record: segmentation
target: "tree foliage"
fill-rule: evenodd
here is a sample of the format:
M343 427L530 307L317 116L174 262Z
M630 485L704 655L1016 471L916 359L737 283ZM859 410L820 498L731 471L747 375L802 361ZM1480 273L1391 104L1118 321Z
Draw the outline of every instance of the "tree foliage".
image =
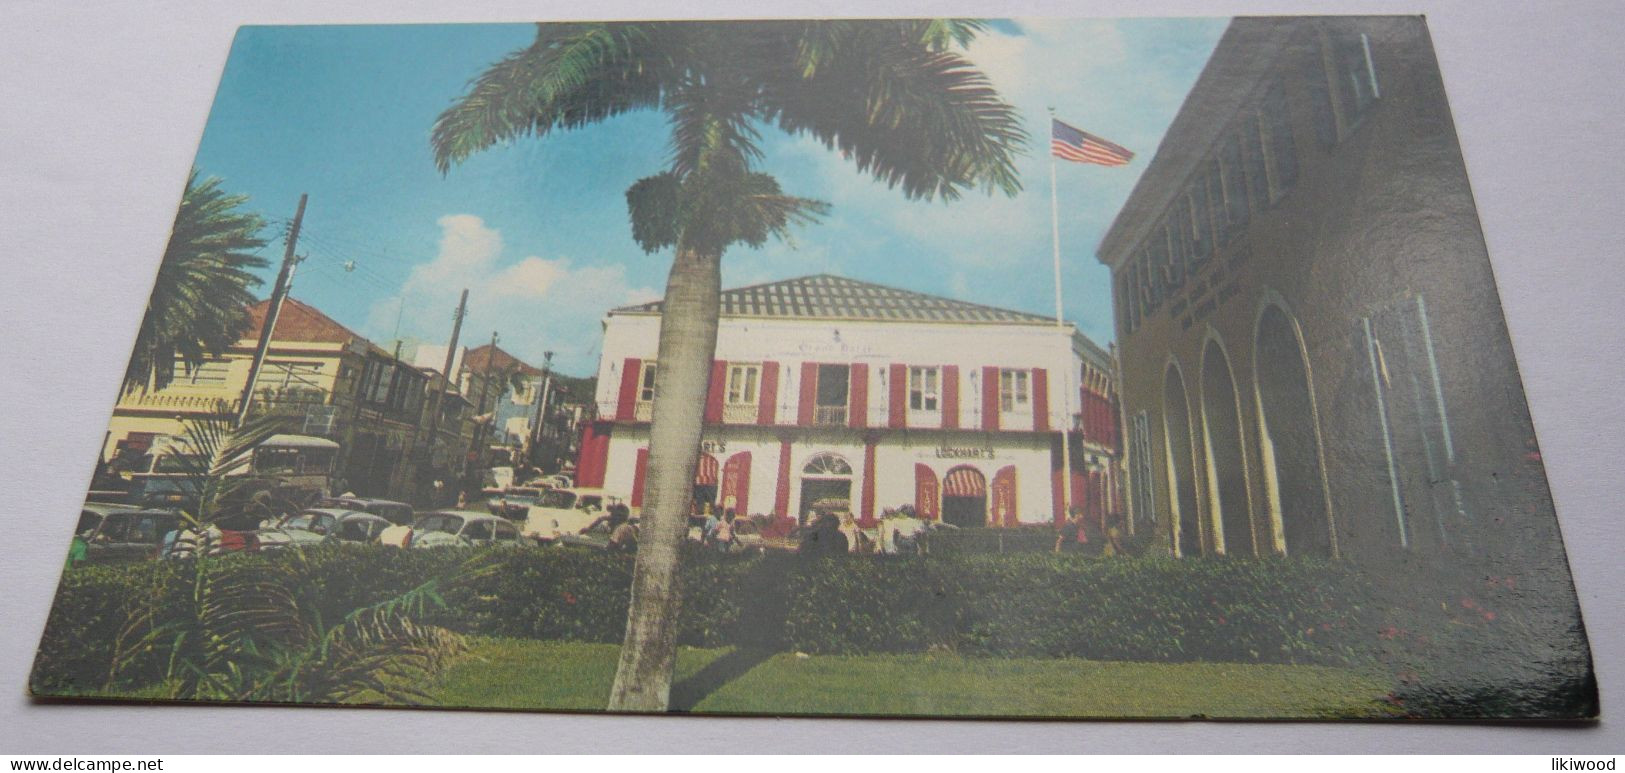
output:
M246 308L256 300L249 290L263 281L252 272L269 264L255 252L268 242L258 236L267 224L259 215L242 209L249 197L224 191L220 178L200 179L195 168L188 177L183 196L123 381L123 390L161 389L171 381L177 360L188 372L237 342L249 325Z

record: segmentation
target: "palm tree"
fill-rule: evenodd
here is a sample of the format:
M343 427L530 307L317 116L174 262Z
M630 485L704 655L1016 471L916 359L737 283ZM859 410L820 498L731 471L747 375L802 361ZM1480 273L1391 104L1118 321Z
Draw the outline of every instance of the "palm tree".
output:
M235 343L248 327L247 307L256 300L249 290L263 281L251 272L269 264L253 252L267 244L258 235L266 223L259 215L239 209L249 197L222 191L220 178L200 179L196 168L189 175L174 224L123 381L123 391L163 388L171 379L177 357L188 371Z
M653 412L647 484L628 624L609 706L610 710L663 711L667 706L675 656L679 547L683 542L719 318L721 254L732 244L760 245L824 214L826 204L785 194L776 179L758 171L760 127L773 125L792 135L809 135L912 200L952 200L971 187L1014 195L1021 188L1013 158L1026 141L1015 112L959 52L984 26L955 19L541 24L533 44L504 58L475 79L464 96L438 117L431 136L437 164L443 173L475 152L517 137L583 127L634 110L663 110L671 124L669 168L633 184L626 193L633 237L648 253L673 247L659 338L660 385Z

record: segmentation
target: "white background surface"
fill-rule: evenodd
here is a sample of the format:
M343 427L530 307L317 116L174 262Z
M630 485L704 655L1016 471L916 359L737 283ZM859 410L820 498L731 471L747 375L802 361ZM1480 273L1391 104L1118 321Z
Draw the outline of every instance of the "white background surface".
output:
M975 0L950 3L762 0L535 2L424 0L74 3L57 0L0 0L0 476L0 752L254 753L643 751L998 752L1617 752L1624 748L1625 640L1621 627L1622 482L1625 454L1619 398L1625 339L1625 264L1621 257L1625 134L1620 79L1625 73L1625 5L1608 0L1343 2ZM26 673L51 599L72 517L86 484L170 223L237 24L510 21L589 15L602 18L859 15L1080 16L1355 12L1428 14L1592 639L1604 701L1604 723L1591 727L838 720L642 718L439 711L170 707L31 703L25 696Z

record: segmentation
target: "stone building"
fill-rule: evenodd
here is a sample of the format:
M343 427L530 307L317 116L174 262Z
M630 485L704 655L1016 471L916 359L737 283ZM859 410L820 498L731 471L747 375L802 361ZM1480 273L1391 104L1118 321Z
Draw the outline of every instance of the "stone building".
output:
M1237 19L1227 30L1101 246L1098 258L1112 268L1126 440L1128 505L1155 523L1162 548L1176 555L1277 553L1373 557L1478 550L1486 544L1555 544L1555 525L1529 417L1441 78L1424 22L1420 17Z

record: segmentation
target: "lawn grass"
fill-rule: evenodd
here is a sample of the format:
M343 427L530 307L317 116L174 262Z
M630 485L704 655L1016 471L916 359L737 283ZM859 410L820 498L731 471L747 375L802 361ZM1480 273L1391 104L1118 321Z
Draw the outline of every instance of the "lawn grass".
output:
M1394 716L1396 712L1380 700L1391 687L1383 681L1354 671L1329 667L1211 663L1136 663L1057 659L966 658L950 655L825 656L799 657L790 653L755 655L728 649L680 649L673 707L703 713L1118 718L1349 718ZM450 669L430 692L443 706L562 710L599 710L606 704L619 647L612 645L478 638L468 659Z

